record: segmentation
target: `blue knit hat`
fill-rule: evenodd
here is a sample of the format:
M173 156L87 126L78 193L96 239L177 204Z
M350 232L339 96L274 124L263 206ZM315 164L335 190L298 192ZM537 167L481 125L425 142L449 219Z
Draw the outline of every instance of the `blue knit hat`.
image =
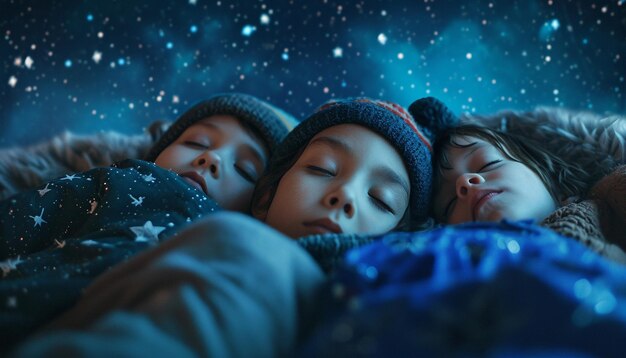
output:
M301 122L283 141L270 161L270 165L266 173L270 173L286 161L292 159L295 153L302 148L318 133L330 127L342 124L356 124L364 126L384 137L400 154L408 171L411 186L410 205L410 229L419 229L428 221L432 184L432 141L438 132L457 123L458 119L444 104L435 98L430 97L417 100L409 107L409 113L399 105L391 102L367 98L354 98L333 100L323 105L313 114Z
M145 159L153 162L163 150L177 139L186 129L200 120L216 115L229 115L233 116L254 128L265 142L271 156L275 148L298 122L294 117L282 110L254 96L240 93L228 93L216 95L195 105L180 116L154 145L148 153Z

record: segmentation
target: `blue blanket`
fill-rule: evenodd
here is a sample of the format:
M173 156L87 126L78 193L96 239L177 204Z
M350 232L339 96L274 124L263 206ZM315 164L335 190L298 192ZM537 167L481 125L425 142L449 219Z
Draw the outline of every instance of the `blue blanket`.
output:
M305 356L475 356L563 355L622 356L626 345L626 267L606 260L574 241L560 236L551 231L523 222L502 224L471 224L418 233L392 233L372 244L349 252L344 265L339 268L322 296L326 298L317 328L300 352Z

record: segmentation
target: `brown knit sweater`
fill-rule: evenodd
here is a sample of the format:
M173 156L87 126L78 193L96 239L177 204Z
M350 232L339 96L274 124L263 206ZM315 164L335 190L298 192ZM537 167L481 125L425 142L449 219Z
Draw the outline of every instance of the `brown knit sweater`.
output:
M543 225L565 236L576 239L598 253L616 261L626 264L626 165L621 165L614 169L612 173L606 176L593 186L588 199L561 207L544 220Z

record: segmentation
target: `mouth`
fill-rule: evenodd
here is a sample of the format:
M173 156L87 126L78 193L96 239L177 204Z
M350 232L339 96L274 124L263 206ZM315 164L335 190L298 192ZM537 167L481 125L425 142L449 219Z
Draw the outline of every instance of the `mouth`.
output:
M472 202L472 218L475 223L478 213L481 207L488 201L495 196L501 193L501 191L480 191L474 198Z
M209 196L208 190L207 188L205 179L195 171L191 171L187 172L181 173L179 175L186 181L197 189L201 191L206 195Z
M326 218L320 219L314 221L306 222L305 221L304 226L310 229L315 233L319 234L330 233L341 233L343 232L340 226L331 220Z

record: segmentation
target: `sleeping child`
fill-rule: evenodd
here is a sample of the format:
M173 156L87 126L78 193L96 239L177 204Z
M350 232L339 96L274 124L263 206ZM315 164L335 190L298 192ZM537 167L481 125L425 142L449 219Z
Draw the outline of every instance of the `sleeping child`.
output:
M195 222L174 238L114 268L100 277L89 287L76 305L48 328L54 330L31 342L20 355L54 355L63 351L83 355L127 355L138 349L144 354L163 354L175 356L287 356L300 332L299 324L314 301L314 291L324 281L320 268L297 243L311 235L346 249L350 244L343 241L355 234L380 235L393 230L416 230L426 226L431 194L431 131L421 126L426 124L435 129L454 123L455 117L438 101L432 98L419 99L410 108L410 114L398 105L380 100L361 98L331 101L297 126L277 148L253 195L252 213L265 223L231 213L219 213ZM66 330L80 329L78 335Z
M476 221L524 220L530 219L584 243L595 251L620 262L626 263L626 230L626 166L618 166L612 173L601 180L591 189L587 200L578 200L573 203L571 198L584 196L592 176L575 163L566 162L527 138L474 125L463 125L449 130L443 134L437 143L435 161L434 217L441 223L452 224Z
M265 169L270 155L296 121L281 110L253 96L242 94L221 94L199 103L180 116L149 152L146 160L125 160L107 168L99 168L53 180L37 190L20 193L0 202L0 263L2 270L0 296L2 321L1 333L9 343L73 304L81 291L94 277L126 258L171 236L189 222L223 208L247 213L255 184Z

